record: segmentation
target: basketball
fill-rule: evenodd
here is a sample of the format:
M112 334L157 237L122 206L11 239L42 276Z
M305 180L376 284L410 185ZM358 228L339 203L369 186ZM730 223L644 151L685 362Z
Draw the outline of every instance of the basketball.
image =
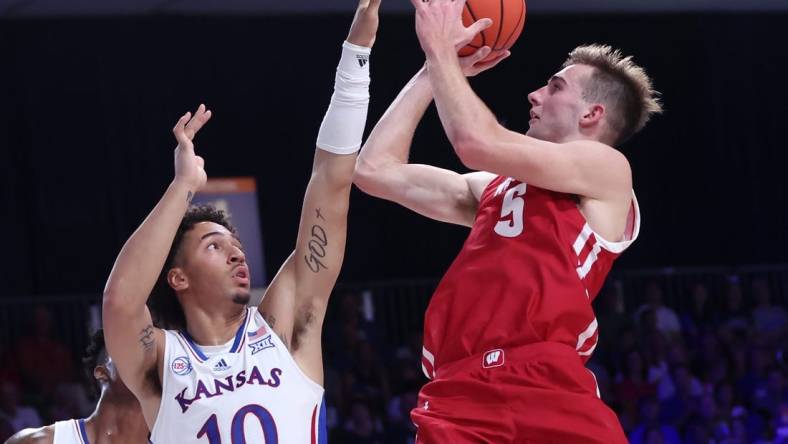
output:
M489 18L493 21L492 25L475 36L473 40L459 51L459 56L467 56L472 54L478 49L484 46L489 46L492 50L485 60L489 60L495 57L502 51L509 49L516 41L523 29L526 16L526 7L525 0L467 0L463 12L462 18L464 26L468 27L473 23L483 18Z

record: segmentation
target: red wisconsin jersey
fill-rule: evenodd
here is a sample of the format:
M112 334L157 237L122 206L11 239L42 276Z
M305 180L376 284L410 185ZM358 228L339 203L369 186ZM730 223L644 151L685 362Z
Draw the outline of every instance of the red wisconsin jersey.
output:
M598 339L597 323L591 304L599 291L614 261L638 235L640 220L637 202L634 195L623 242L610 242L597 235L586 222L573 195L545 190L511 178L497 177L487 187L482 195L473 228L461 251L439 284L426 312L422 364L425 374L432 379L443 364L496 349L547 341L564 343L574 348L585 362L594 350Z

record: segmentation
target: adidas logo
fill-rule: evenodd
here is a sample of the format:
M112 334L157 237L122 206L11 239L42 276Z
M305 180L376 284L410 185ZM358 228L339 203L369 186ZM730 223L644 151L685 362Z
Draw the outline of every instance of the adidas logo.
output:
M359 66L363 68L368 62L368 56L364 55L356 55L357 60L359 64Z
M219 360L219 361L213 368L214 371L223 371L229 369L230 367L223 358Z

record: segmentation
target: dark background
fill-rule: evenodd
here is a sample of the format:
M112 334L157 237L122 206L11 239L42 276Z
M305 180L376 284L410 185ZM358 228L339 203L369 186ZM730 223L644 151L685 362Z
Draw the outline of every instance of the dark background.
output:
M339 47L350 23L350 14L313 16L211 17L149 16L118 18L0 20L0 234L4 248L0 292L12 296L100 292L119 248L158 200L172 177L172 126L180 115L205 101L215 116L198 137L196 150L206 158L210 177L250 175L257 178L267 270L269 279L294 246L301 201L310 170L316 134L330 96ZM663 96L666 111L623 148L630 160L643 217L642 237L620 260L618 268L750 264L784 262L788 250L785 140L788 13L530 16L509 61L471 81L475 89L507 126L524 132L529 107L525 96L558 69L568 51L580 43L601 42L620 47L648 69ZM441 276L460 247L467 230L432 222L389 203L353 191L347 254L341 281ZM368 130L423 61L409 15L384 15L373 55L371 101ZM461 170L432 108L417 134L411 160Z

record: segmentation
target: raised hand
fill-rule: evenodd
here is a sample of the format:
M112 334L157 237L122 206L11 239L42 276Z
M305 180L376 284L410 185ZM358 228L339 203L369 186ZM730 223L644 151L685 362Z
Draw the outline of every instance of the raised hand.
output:
M491 52L491 48L487 46L483 46L470 55L465 57L460 57L459 60L463 73L467 77L472 77L480 73L490 69L497 65L497 64L511 55L509 50L502 51L496 55L493 59L489 60L483 61Z
M465 5L465 0L410 0L416 10L416 30L422 49L428 54L435 51L452 47L457 51L472 40L478 33L492 25L492 20L488 18L480 19L466 28L462 22L462 12Z
M175 150L175 180L184 182L195 191L199 190L207 181L207 175L204 169L204 159L196 155L194 149L193 139L196 134L211 117L211 111L209 111L202 103L192 117L191 111L183 115L178 121L173 129L174 134L178 144Z
M360 46L371 48L374 44L379 22L378 12L381 0L360 0L348 35L346 40L350 43Z

